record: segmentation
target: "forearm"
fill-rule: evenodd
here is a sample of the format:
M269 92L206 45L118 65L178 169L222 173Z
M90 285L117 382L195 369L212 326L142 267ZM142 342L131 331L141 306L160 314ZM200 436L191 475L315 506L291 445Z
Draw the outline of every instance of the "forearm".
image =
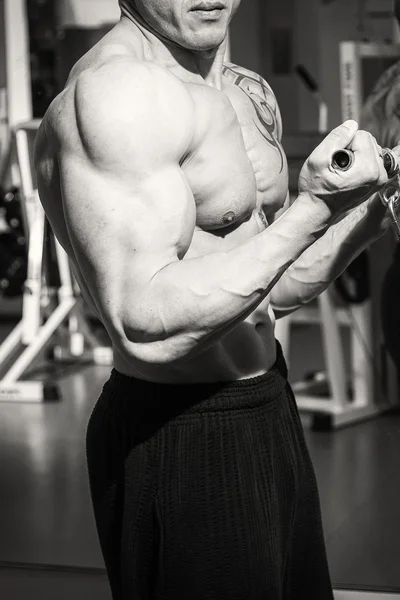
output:
M271 296L271 305L278 318L290 313L311 301L325 290L346 268L359 254L385 232L388 226L387 211L376 194L367 201L351 211L341 220L330 227L327 232L302 254L287 270L273 290Z
M275 222L267 229L236 248L226 252L172 262L157 272L135 306L134 313L141 316L139 324L136 317L124 324L124 330L133 345L133 353L142 360L160 362L182 360L200 353L224 336L250 314L271 291L290 265L327 230L326 216L322 218L315 216L307 202L297 201Z

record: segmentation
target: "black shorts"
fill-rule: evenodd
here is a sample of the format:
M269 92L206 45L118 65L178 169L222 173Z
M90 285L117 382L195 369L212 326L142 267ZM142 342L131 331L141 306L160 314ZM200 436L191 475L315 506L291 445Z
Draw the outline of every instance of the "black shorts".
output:
M219 384L173 385L144 382L113 371L91 415L87 433L87 457L92 498L98 533L114 600L301 600L332 600L333 596L327 562L316 481L293 394L288 383L285 361L278 345L278 358L273 368L265 375L235 382Z

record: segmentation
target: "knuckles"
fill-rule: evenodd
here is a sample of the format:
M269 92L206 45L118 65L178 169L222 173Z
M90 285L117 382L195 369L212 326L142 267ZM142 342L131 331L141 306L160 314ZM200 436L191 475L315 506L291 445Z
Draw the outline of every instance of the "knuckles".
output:
M311 172L319 171L323 169L326 165L326 160L320 153L316 152L315 152L310 155L310 156L307 161L307 165Z
M368 183L377 184L380 182L381 176L381 171L378 165L376 164L372 164L368 169L366 174Z

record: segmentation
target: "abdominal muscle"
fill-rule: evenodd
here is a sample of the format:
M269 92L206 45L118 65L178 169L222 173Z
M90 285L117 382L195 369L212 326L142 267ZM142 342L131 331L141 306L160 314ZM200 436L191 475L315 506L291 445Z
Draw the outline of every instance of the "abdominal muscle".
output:
M179 364L157 367L153 365L140 365L133 367L126 362L118 352L114 349L114 366L117 371L127 375L155 382L181 384L240 380L259 376L270 370L276 359L276 351L273 321L267 316L262 321L256 319L252 315L241 323L221 340L195 357Z

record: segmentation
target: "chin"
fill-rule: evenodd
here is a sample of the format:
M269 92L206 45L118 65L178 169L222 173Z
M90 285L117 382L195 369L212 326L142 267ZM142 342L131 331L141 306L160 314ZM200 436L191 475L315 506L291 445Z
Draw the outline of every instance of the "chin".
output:
M204 28L200 31L194 32L184 40L186 49L198 52L205 52L215 50L219 48L224 43L227 33L225 28L218 28L208 29Z

